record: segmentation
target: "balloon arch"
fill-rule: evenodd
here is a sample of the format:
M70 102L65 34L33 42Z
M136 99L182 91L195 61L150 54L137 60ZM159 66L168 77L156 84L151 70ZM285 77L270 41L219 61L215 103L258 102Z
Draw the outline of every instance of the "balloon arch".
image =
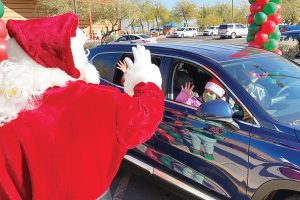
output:
M248 30L248 34L247 38L248 46L266 50L282 55L282 53L279 47L279 41L281 37L281 33L279 29L279 25L281 22L281 12L282 8L281 6L282 0L249 0L250 6L250 10L251 14L248 17L248 23L250 24Z
M8 47L8 41L4 39L7 37L7 31L5 22L1 19L0 19L0 61L1 63L4 59L5 61L8 57L7 51ZM0 18L4 15L4 6L2 2L0 0Z

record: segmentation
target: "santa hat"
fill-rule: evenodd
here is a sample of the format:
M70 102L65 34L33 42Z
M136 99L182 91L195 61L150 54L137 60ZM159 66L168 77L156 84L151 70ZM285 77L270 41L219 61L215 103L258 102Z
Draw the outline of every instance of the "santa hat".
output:
M39 64L47 68L58 68L64 71L69 75L75 78L79 78L80 74L79 70L75 67L71 47L71 37L76 37L76 30L78 26L78 18L75 14L71 13L66 13L66 14L50 17L26 20L8 20L7 25L8 33L10 37L15 39L25 52L35 61Z
M219 81L214 78L212 78L206 83L205 88L206 89L207 89L215 93L220 97L223 97L225 93L225 91L222 85Z

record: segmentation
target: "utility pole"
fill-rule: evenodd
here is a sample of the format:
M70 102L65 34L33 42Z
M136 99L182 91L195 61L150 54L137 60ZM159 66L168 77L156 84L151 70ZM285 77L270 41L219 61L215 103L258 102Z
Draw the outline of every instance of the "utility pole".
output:
M76 0L73 0L73 3L74 13L77 14L76 5Z
M232 1L232 8L231 9L232 13L230 14L232 14L231 19L232 17L232 24L234 22L233 19L234 18L233 11L234 7L233 6L233 0Z

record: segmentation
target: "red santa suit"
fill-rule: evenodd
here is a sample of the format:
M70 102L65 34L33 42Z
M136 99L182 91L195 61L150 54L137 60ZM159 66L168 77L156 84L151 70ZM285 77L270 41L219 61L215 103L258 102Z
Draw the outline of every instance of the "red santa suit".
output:
M0 127L0 200L25 200L29 199L38 200L59 199L86 200L99 198L109 187L127 150L149 139L156 129L162 117L163 109L163 94L160 88L161 80L159 70L155 65L151 64L149 51L140 46L133 48L135 60L134 64L127 58L128 71L125 75L125 90L128 94L122 93L117 89L88 82L83 75L90 76L94 68L87 72L78 65L75 58L70 38L76 36L77 17L71 13L54 17L22 21L9 21L7 25L9 33L12 38L11 44L19 45L23 48L14 48L9 50L9 60L5 63L9 67L13 61L21 66L25 61L21 60L22 50L29 66L33 65L43 70L49 70L45 79L53 79L43 93L29 100L33 106L20 109L16 116L6 117L0 107L0 117L2 121ZM7 98L25 95L21 84L20 88L14 88L15 92L0 98ZM33 27L38 30L45 28L40 36L45 38L34 41L35 36L30 33ZM56 76L51 76L55 67L59 72L65 82L56 80ZM0 75L5 78L8 73L0 70ZM62 35L54 34L52 30L59 31ZM44 41L48 36L51 41ZM62 46L60 40L65 41Z

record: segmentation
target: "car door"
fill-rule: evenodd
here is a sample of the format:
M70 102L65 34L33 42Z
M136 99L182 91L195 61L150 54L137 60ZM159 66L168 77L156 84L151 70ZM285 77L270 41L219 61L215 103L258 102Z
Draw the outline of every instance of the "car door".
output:
M240 24L238 24L237 27L238 31L238 35L241 36L245 36L247 33L247 29L244 25Z
M101 76L101 84L108 85L119 88L122 92L123 91L123 87L122 82L123 72L115 67L117 67L118 60L119 61L123 61L125 57L128 57L134 61L133 54L131 53L119 53L115 52L109 53L103 53L105 52L98 54L93 58L92 62L95 66L99 72ZM151 154L153 149L152 140L153 139L151 139L147 141L147 142L140 145L133 150L130 151L129 154L133 154L135 156L149 158L149 154ZM162 59L160 56L156 55L152 55L151 58L151 62L160 68L161 67Z
M206 82L212 77L219 78L212 73L208 67L198 63L194 63L182 59L170 58L170 66L168 83L167 97L165 105L165 110L163 119L153 139L154 150L151 155L160 165L166 172L168 171L174 174L174 176L185 182L191 183L192 185L200 190L204 189L220 196L221 199L231 198L234 199L244 199L246 194L248 161L249 135L252 125L251 116L243 120L239 113L244 110L245 114L247 109L242 109L242 105L236 97L228 91L226 97L228 102L231 102L233 108L236 108L236 116L241 120L237 120L238 128L230 126L226 123L212 121L199 118L196 114L197 108L174 101L181 89L184 80L191 81L191 79L179 78L175 74L186 72L190 75L195 85L194 89L199 93L203 92Z

